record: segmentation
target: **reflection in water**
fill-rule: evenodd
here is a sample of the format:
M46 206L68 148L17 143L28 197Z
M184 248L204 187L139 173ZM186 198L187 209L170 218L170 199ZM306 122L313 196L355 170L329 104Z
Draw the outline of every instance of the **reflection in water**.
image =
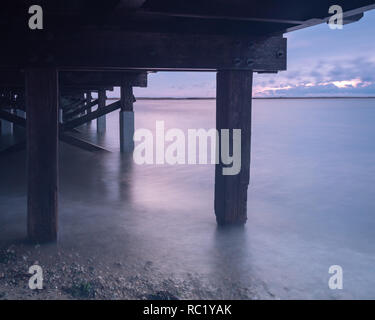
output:
M217 227L213 211L214 167L210 165L147 165L141 166L134 164L130 155L120 155L119 150L118 114L114 113L107 117L107 133L97 136L95 122L80 128L81 136L112 151L108 154L86 152L64 144L60 145L60 233L59 246L80 250L83 255L96 256L108 263L121 260L127 265L140 264L150 261L161 272L186 278L186 274L200 274L202 281L210 280L235 291L225 296L241 297L254 290L262 297L262 292L284 298L373 298L375 294L375 227L374 204L375 151L373 140L375 133L375 100L254 100L251 177L248 205L248 223L244 228L222 229ZM25 152L0 157L0 243L22 239L25 235L26 219ZM176 127L186 132L188 128L215 128L215 101L140 101L135 104L136 128L146 128L155 131L155 120L164 120L167 129ZM344 270L344 291L332 291L328 289L328 267L334 264L340 264ZM222 293L212 290L212 298L221 297Z
M212 273L220 275L224 272L230 277L231 281L239 283L247 282L249 280L243 278L249 276L247 260L249 254L247 234L245 227L237 226L231 227L217 227L215 230L212 247L212 261L211 265L212 269Z

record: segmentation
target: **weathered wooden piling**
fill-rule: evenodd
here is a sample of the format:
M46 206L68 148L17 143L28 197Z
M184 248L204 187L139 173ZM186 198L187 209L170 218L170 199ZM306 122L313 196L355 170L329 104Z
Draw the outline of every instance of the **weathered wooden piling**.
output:
M63 121L63 109L60 107L58 111L58 115L59 123L61 123L62 125Z
M0 120L1 122L0 127L0 131L1 135L8 136L13 134L13 123L6 120Z
M21 137L25 135L25 128L21 126L17 125L14 125L14 134L19 137ZM25 119L26 118L26 114L25 111L18 109L17 109L15 113L18 116Z
M92 95L91 91L87 91L86 94L86 106L89 106L92 101ZM92 112L92 108L90 107L89 107L86 112L87 112L87 114L91 113ZM91 123L91 119L88 123L89 124Z
M232 224L244 224L247 219L247 192L249 183L250 171L251 126L252 86L252 71L246 70L225 70L217 72L217 90L216 113L216 125L218 130L225 129L241 129L241 169L238 175L223 175L223 168L226 166L221 162L215 166L215 212L217 221L219 225ZM221 143L221 136L219 133L219 141L218 146L220 149Z
M97 132L100 134L105 133L106 129L106 115L104 115L98 118L97 119ZM106 92L104 89L100 89L98 92L98 109L104 108L106 104Z
M134 120L134 114L133 105L134 99L133 90L132 86L128 84L121 85L121 109L119 114L120 136L120 150L125 153L132 152L134 148L134 141L133 139L135 127Z
M57 70L54 68L30 68L25 71L26 83L27 136L27 165L28 187L28 213L27 218L28 232L28 236L31 241L40 242L56 241L57 237L58 215L58 204L57 200L58 196L58 83Z

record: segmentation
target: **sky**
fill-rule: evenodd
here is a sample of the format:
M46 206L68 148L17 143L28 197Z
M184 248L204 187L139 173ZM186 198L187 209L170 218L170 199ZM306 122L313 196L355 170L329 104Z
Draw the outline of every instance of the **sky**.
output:
M326 96L375 96L375 9L365 13L364 17L358 22L346 25L341 29L331 30L327 24L323 24L289 33L285 35L288 39L288 66L287 71L283 71L276 74L254 74L253 95L257 97L303 97ZM137 97L216 97L216 74L212 72L159 72L154 74L149 74L148 88L135 88L134 92ZM114 95L118 95L118 90L115 90Z

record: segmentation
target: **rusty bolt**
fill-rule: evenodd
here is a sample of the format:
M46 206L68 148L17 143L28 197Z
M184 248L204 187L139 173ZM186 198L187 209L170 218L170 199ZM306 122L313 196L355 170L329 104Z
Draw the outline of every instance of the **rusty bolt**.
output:
M282 58L284 55L284 51L283 50L279 50L277 53L277 57L280 58Z

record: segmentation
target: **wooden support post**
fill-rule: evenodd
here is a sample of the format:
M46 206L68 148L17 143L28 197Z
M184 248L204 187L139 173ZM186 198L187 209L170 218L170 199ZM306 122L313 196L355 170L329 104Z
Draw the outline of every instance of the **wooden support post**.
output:
M86 104L86 100L85 93L82 93L81 95L81 99L85 102L83 102L83 106L87 105ZM82 116L86 114L87 110L83 109L85 110L81 110L81 113L80 111L79 116Z
M221 129L230 129L231 133L230 136L232 141L232 129L241 129L241 169L238 175L223 175L223 171L224 165L221 158L215 169L215 212L217 221L219 225L226 225L245 224L247 219L247 192L250 174L251 123L252 83L252 71L240 70L225 70L217 72L217 91L216 114L216 124L219 131L219 140L218 146L221 152Z
M120 151L126 153L134 151L134 141L133 139L135 127L134 124L134 116L133 105L134 101L133 90L132 86L128 84L121 85L121 108L119 116L120 126Z
M91 91L87 91L86 94L86 107L88 104L89 106L92 100L92 95ZM87 114L91 113L92 112L92 108L90 106L87 110ZM88 123L88 124L92 122L91 121L89 122Z
M0 120L1 121L1 125L0 129L1 131L1 135L7 136L8 135L12 135L13 133L13 123L5 120ZM6 112L5 110L4 112Z
M106 92L104 89L100 89L98 92L98 109L103 108L106 106ZM98 118L97 119L97 132L100 133L104 133L106 130L106 116L104 115Z
M25 128L21 126L14 125L14 134L19 137L23 137L25 134ZM26 118L26 113L22 110L17 109L15 113L18 117L25 118Z
M64 121L64 117L63 110L60 106L59 110L58 119L59 117L59 122L61 125Z
M53 68L32 68L25 71L26 80L27 136L28 197L28 236L31 241L38 242L46 242L57 240L58 208L58 204L57 200L58 194L58 83L57 70Z

